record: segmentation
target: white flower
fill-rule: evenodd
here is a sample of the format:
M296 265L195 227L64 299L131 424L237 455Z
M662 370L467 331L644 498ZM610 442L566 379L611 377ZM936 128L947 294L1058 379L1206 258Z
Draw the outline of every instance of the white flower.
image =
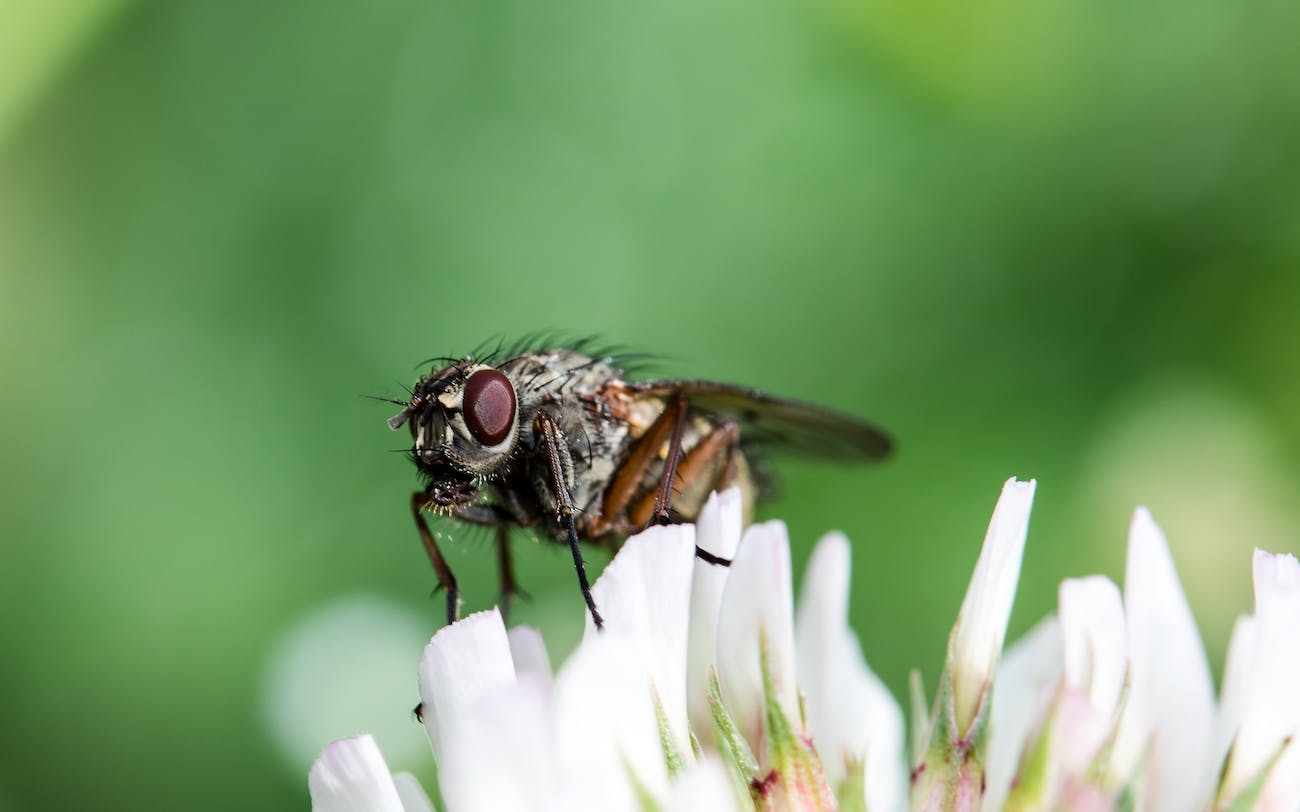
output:
M1036 483L1032 480L1024 483L1011 478L1005 485L990 522L985 541L950 639L949 654L953 699L953 720L956 735L965 738L969 736L991 685L1003 644L1017 585Z
M784 526L780 521L751 526L746 532L730 570L719 612L717 631L718 675L727 709L753 747L760 750L764 740L765 692L763 668L764 658L775 699L788 719L801 720L796 674L794 646L792 573L788 540Z
M1122 602L1119 590L1110 580L1101 576L1068 580L1061 584L1058 607L1062 635L1064 676L1054 724L1056 762L1061 771L1060 781L1082 781L1112 731L1128 671L1127 645Z
M986 775L987 784L984 808L994 810L1001 809L1023 768L1022 757L1025 747L1047 716L1058 692L1063 670L1063 648L1060 624L1053 615L1040 622L1024 637L1009 647L1003 656L992 696L990 726L994 733L989 744Z
M697 557L691 586L687 679L687 697L690 726L701 742L707 745L714 744L712 720L708 702L710 676L717 666L717 620L730 568L714 565ZM705 551L724 560L734 560L742 535L743 515L742 495L738 489L732 489L712 494L696 525L696 543Z
M1214 722L1214 697L1208 662L1163 534L1145 509L1137 509L1130 528L1124 595L1130 660L1129 693L1109 764L1108 788L1119 791L1128 786L1144 809L1175 811L1202 808L1212 791L1214 774L1203 766L1210 762Z
M939 690L936 716L917 728L927 730L923 760L913 768L912 809L935 810L978 810L986 784L983 759L987 744L990 699L1018 579L1036 482L1006 481L993 515L958 617L949 638L948 654Z
M1225 686L1232 691L1225 702L1237 724L1217 800L1220 805L1235 803L1242 793L1256 793L1258 809L1294 809L1300 801L1300 696L1300 565L1294 557L1256 551L1254 559L1255 621L1237 629L1230 661L1233 683Z
M507 631L496 610L472 615L434 634L418 669L426 724L447 812L490 810L725 812L729 810L826 810L898 812L906 805L927 810L1279 810L1300 810L1300 564L1293 557L1255 554L1256 614L1238 621L1229 652L1222 701L1216 708L1205 655L1163 535L1143 509L1132 520L1124 593L1102 575L1063 582L1057 612L1002 654L1002 647L1018 577L1035 484L1010 481L1004 487L953 632L933 711L915 698L910 784L901 710L868 666L847 622L851 547L841 534L823 537L809 562L795 615L786 526L774 521L742 531L739 493L711 497L697 525L656 528L629 539L592 589L607 621L604 633L589 625L579 649L554 674L540 633L523 627ZM434 808L411 776L391 776L373 740L365 736L329 745L308 776L314 809L416 812ZM735 558L729 569L695 559L696 543L716 556Z
M326 748L309 773L309 788L314 812L351 812L355 810L372 810L376 812L432 812L433 806L414 777L404 773L392 776L372 736L365 734L334 742Z
M797 616L796 635L799 685L804 692L811 731L823 763L828 784L838 787L856 769L864 783L867 808L880 812L895 812L907 806L908 771L904 756L904 718L897 702L866 664L859 643L847 624L851 558L849 540L841 534L833 533L822 539L812 554L803 582Z

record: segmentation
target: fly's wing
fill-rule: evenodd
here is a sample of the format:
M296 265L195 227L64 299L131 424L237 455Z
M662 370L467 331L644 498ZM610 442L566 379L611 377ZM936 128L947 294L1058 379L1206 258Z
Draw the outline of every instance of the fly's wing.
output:
M680 395L685 398L689 411L700 411L721 417L735 419L741 426L741 443L747 446L753 444L765 451L785 451L811 457L844 462L862 462L884 458L890 454L893 442L882 430L858 418L822 406L773 396L754 389L714 382L682 380L655 380L628 384L631 390L638 393L668 398Z

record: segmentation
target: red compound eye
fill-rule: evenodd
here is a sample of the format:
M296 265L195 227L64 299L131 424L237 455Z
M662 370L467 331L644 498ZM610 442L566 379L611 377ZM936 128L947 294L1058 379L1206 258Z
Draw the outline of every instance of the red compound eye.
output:
M466 424L473 436L480 442L488 446L498 445L508 437L515 419L517 402L514 389L508 378L500 372L492 369L482 369L472 374L466 382L463 399L463 413Z

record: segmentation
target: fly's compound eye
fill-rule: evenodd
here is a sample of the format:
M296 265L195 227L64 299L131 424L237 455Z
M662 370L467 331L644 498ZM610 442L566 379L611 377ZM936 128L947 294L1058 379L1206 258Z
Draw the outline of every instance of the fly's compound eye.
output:
M491 369L481 369L470 376L465 385L462 408L466 425L475 439L486 446L497 446L509 436L515 419L517 405L515 391L508 378L499 371Z

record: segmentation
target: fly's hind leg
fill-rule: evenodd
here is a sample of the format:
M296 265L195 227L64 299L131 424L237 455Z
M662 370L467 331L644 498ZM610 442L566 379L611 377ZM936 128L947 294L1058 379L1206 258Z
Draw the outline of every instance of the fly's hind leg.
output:
M735 473L735 457L739 435L738 425L730 420L715 428L691 448L674 468L675 492L678 497L687 496L687 503L703 502L709 491L722 489L729 485ZM663 489L644 494L628 512L629 521L635 525L656 519L660 506L660 499Z
M684 421L686 404L682 398L677 397L667 403L664 409L632 446L626 458L615 474L602 499L600 515L593 524L597 536L611 530L622 530L622 518L641 486L642 480L657 457L660 448L667 441L676 449L680 450L680 436ZM649 512L645 517L629 522L634 528L647 523L650 517ZM670 442L674 433L678 439L675 444ZM666 461L665 472L670 467ZM670 462L675 467L675 459Z
M659 524L668 524L670 519L669 511L674 495L674 487L676 483L686 416L686 403L680 396L675 402L674 414L668 446L660 481L653 503L650 521Z
M728 421L717 427L697 443L682 459L676 470L679 493L690 497L689 502L703 503L709 491L720 490L730 485L735 473L739 433L737 423ZM651 517L658 503L657 494L646 494L630 513L629 517L633 522L646 520ZM730 560L715 555L697 546L695 555L708 563L723 566L730 566Z

